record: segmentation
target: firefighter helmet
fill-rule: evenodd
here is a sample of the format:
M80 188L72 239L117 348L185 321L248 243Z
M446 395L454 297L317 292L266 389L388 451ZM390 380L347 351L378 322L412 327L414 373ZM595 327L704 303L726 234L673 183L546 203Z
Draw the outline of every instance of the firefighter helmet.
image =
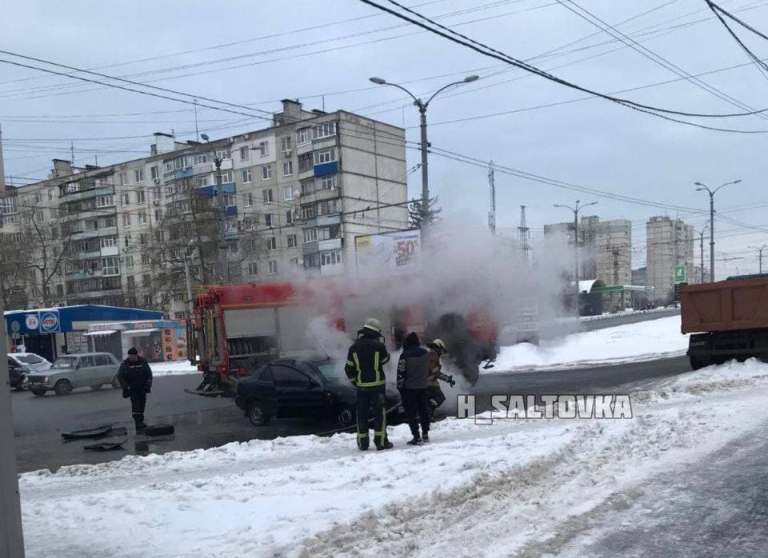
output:
M367 318L363 326L363 329L368 329L380 334L382 333L382 327L380 321L374 318Z
M440 339L436 339L432 341L431 345L435 347L440 353L441 354L445 353L447 350L445 343Z

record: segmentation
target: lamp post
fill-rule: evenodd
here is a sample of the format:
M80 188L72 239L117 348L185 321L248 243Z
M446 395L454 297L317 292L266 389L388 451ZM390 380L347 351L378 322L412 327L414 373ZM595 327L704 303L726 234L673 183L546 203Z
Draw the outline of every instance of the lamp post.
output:
M713 189L701 182L696 182L693 184L699 187L695 191L705 191L708 193L710 200L710 282L715 282L715 261L714 254L715 250L714 231L714 196L719 190L728 185L740 183L742 179L738 179L733 181L727 182Z
M560 204L554 204L553 207L567 209L573 212L574 216L574 278L577 297L576 302L578 306L579 282L579 265L578 246L579 242L578 227L578 219L579 213L583 208L596 205L599 202L591 202L581 205L580 200L576 200L575 206L571 206Z
M440 88L425 101L416 96L404 87L398 84L389 82L382 78L378 77L371 77L370 81L378 85L388 85L399 89L403 91L411 97L420 114L420 124L421 140L420 144L421 152L421 163L422 185L421 206L420 210L421 218L421 227L426 228L429 213L428 209L429 201L428 166L428 149L429 145L427 137L427 122L426 115L428 107L432 100L439 94L450 87L466 83L470 83L479 79L478 75L470 75L460 81L450 83Z

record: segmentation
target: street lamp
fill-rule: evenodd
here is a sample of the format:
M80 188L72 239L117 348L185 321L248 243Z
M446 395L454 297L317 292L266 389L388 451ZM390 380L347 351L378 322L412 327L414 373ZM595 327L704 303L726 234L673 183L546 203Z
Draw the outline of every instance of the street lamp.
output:
M714 254L715 250L714 231L714 196L719 190L726 186L740 183L742 179L738 179L722 184L714 189L701 182L696 182L693 184L699 187L695 191L706 191L710 198L710 282L715 282L715 261Z
M578 306L579 283L579 268L578 245L579 236L578 233L578 217L581 210L586 207L597 205L596 201L584 204L580 204L580 200L576 200L575 206L571 206L560 204L554 204L553 207L567 209L573 212L574 216L574 258L575 266L574 275L577 297L577 304Z
M453 86L474 82L480 78L476 75L471 75L464 78L463 80L450 83L440 88L425 101L415 95L410 91L404 87L398 84L389 82L382 78L378 77L371 77L370 80L373 84L391 86L399 89L403 91L411 97L420 114L421 147L421 167L422 181L421 212L421 225L423 229L427 226L429 198L428 171L428 160L427 162L429 144L427 138L427 125L426 114L429 105L434 98L443 91Z

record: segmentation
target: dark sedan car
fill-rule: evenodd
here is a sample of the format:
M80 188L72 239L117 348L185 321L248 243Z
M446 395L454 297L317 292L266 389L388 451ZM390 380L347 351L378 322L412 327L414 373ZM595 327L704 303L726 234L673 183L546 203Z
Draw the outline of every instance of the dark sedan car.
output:
M290 359L279 359L263 366L252 375L242 379L238 382L235 402L245 413L251 423L257 426L268 424L272 418L303 418L331 424L340 427L348 427L355 423L356 392L334 361L314 362ZM387 392L388 422L394 423L402 419L402 409L398 394Z

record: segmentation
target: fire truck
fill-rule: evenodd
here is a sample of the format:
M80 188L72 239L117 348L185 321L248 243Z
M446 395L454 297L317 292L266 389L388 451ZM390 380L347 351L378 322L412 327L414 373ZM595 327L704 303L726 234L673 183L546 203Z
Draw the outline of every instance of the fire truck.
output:
M377 308L376 283L349 285L327 279L315 279L292 282L258 283L207 287L195 297L192 325L188 330L188 351L190 360L204 376L195 394L232 396L238 378L249 375L262 364L281 358L293 358L317 361L338 359L343 360L354 333L368 316L374 316L382 322L389 350L399 350L406 334L413 330L427 339L442 338L448 346L449 354L469 382L474 383L478 376L478 364L496 357L497 324L479 309L462 314L456 313L441 313L429 304L417 305L411 304L403 308ZM339 349L339 340L345 345L342 354Z

